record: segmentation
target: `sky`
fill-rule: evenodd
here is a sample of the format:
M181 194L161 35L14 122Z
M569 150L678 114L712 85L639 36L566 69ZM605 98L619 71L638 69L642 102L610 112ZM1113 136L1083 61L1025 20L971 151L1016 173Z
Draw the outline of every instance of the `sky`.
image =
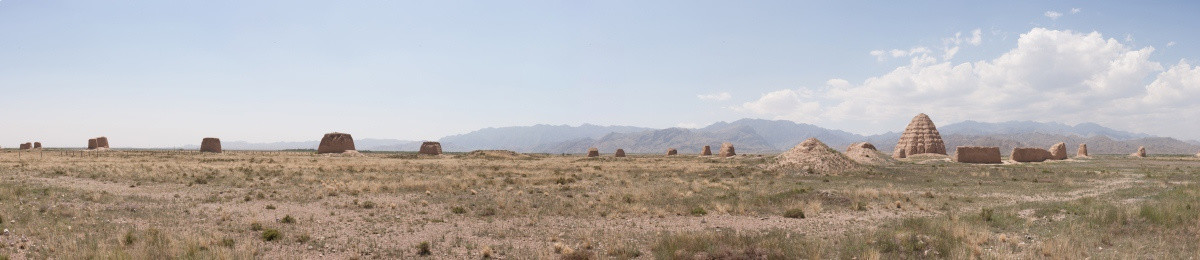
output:
M697 127L744 118L783 119L862 134L901 131L916 113L926 113L941 125L967 120L994 122L1017 120L1076 124L1090 121L1117 129L1185 139L1200 139L1200 70L1199 1L882 1L141 1L0 0L0 147L38 140L48 147L82 147L90 137L107 136L114 147L160 147L198 144L203 137L261 142L318 140L326 132L348 132L359 138L431 140L484 128L541 124L589 124L655 127Z

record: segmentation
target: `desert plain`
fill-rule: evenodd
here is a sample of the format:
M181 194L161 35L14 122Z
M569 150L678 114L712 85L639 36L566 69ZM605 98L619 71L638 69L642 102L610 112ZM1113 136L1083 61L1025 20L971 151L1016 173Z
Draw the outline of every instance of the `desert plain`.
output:
M1083 258L1132 259L1194 258L1200 255L1200 159L1192 155L1154 155L1144 158L1108 155L1035 163L974 164L957 163L941 157L912 156L893 164L836 172L773 170L774 154L741 154L727 158L692 155L630 154L626 157L532 154L486 151L431 156L400 152L365 152L355 155L318 155L311 151L280 152L234 151L223 152L110 150L89 152L49 149L28 151L3 150L0 159L0 259L261 259L801 259L1022 258L1079 259Z

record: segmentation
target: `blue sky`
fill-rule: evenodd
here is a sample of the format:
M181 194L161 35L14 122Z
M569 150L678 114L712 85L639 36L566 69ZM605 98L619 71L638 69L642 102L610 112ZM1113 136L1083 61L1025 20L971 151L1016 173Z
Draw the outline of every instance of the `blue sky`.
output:
M1028 120L1070 123L1094 122L1120 129L1187 139L1200 139L1200 120L1178 120L1200 117L1200 81L1197 2L998 1L961 2L635 1L48 1L1 0L0 11L0 147L38 139L48 146L83 146L87 138L106 134L116 147L146 147L197 144L203 136L260 142L314 140L329 131L350 132L357 138L433 139L486 127L540 124L595 124L657 127L698 126L744 118L785 119L864 134L900 131L914 114L925 111L940 125L966 120L989 121Z

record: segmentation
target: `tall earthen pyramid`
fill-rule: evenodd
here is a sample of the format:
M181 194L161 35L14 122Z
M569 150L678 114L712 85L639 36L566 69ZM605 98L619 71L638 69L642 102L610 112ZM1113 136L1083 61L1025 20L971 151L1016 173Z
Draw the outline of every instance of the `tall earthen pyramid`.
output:
M922 113L914 117L903 133L896 146L892 156L894 158L905 158L912 155L929 153L945 155L947 154L944 142L935 126L929 117Z

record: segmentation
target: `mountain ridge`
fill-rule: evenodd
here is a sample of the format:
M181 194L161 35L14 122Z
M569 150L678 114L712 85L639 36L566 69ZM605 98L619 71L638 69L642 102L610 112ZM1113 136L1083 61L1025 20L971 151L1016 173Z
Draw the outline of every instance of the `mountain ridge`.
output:
M705 144L717 148L724 142L732 142L740 153L777 153L789 149L805 139L814 137L836 149L843 150L852 143L865 141L873 144L885 153L890 153L902 133L894 131L875 135L863 135L791 121L744 118L730 122L720 121L701 128L684 128L674 127L661 129L630 126L607 126L584 124L577 126L540 124L529 126L489 127L466 133L447 136L438 140L446 152L464 152L474 150L509 150L526 153L582 153L592 146L609 153L620 147L628 153L654 154L663 153L669 148L675 148L682 154L698 153ZM968 120L937 127L946 142L948 152L953 154L955 146L999 146L1004 154L1008 154L1012 147L1048 147L1058 142L1065 142L1072 147L1086 142L1092 154L1128 154L1140 146L1146 146L1150 153L1194 154L1200 150L1200 141L1169 138L1117 130L1093 123L1080 123L1073 126L1055 122L1013 121L991 123ZM365 138L355 140L358 150L389 151L417 151L421 141ZM234 141L225 143L226 150L258 150L315 149L319 141L259 143ZM199 146L191 145L185 147L194 149Z

